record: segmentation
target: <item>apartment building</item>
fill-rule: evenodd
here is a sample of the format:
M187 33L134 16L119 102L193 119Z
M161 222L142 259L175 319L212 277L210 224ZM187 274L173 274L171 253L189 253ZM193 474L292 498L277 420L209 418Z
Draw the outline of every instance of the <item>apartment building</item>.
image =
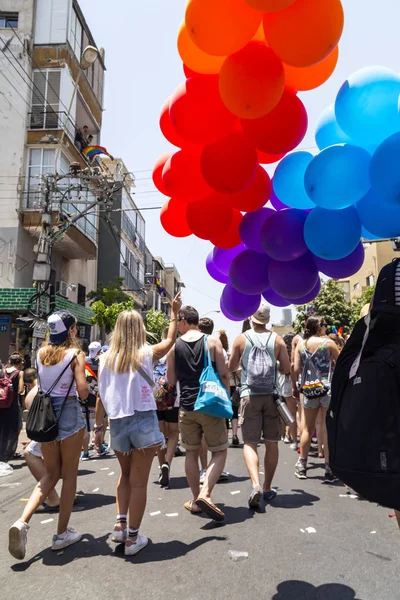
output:
M22 317L27 314L29 300L34 292L32 285L34 248L40 232L43 197L43 175L56 172L62 174L69 173L70 163L78 163L83 169L88 165L78 141L78 133L85 125L94 145L100 142L105 65L103 49L97 49L96 58L89 66L81 60L86 47L96 45L78 3L74 0L2 0L0 17L0 151L2 158L0 165L0 312L0 358L5 359L12 349L28 353L33 331ZM80 337L89 342L91 310L86 304L86 293L95 288L97 280L98 228L98 213L94 210L69 228L63 238L54 245L51 269L51 283L56 295L56 308L68 308L78 317ZM93 188L69 192L65 198L51 197L52 224L59 222L63 214L76 214L95 197Z
M98 280L106 285L115 280L117 276L123 277L125 291L133 297L136 309L142 311L146 303L145 282L146 248L145 243L145 221L133 199L134 179L121 159L110 160L105 158L101 163L113 176L115 180L121 184L118 189L113 195L113 210L99 222Z
M171 317L171 302L179 290L183 287L185 287L184 283L180 280L179 272L174 264L165 264L161 257L154 257L146 247L146 270L145 279L146 301L145 309L148 310L152 308L163 312L167 317Z
M373 286L376 282L381 268L393 260L393 258L399 257L399 252L394 250L393 246L391 241L383 241L381 242L370 242L364 244L365 254L364 264L357 273L350 277L339 280L342 286L348 301L353 301L360 297L367 288Z

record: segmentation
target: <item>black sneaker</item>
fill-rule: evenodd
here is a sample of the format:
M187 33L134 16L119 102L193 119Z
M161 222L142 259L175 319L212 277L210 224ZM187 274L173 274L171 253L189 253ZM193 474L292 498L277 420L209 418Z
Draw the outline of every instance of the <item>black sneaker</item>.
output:
M161 472L159 478L159 482L161 487L168 487L170 479L170 474L169 476L170 471L170 467L169 467L168 463L164 463L161 468Z
M330 468L325 469L324 482L328 483L332 483L338 481L338 479L334 474Z
M303 461L299 459L295 466L295 476L299 478L300 479L307 479L307 470L306 463Z
M234 447L239 447L240 445L239 439L237 435L234 435L232 439L232 443L231 446Z
M176 449L174 456L175 457L180 457L184 456L184 451L183 453L179 446L177 446Z

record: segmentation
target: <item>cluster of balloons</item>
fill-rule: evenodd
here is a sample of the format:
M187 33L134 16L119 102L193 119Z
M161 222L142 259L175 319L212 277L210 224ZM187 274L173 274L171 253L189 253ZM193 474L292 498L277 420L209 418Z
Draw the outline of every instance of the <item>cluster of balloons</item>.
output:
M228 294L232 295L234 305L240 306L238 293L254 300L270 288L269 280L274 281L273 274L265 282L265 274L274 271L273 256L266 253L261 241L252 234L251 227L261 228L258 215L277 211L263 208L273 195L271 180L262 165L275 163L297 147L305 135L308 124L307 112L296 92L311 90L323 84L333 74L338 58L338 43L342 34L344 18L341 0L206 0L188 0L184 22L178 34L178 51L183 61L186 79L166 101L161 111L160 128L165 138L178 149L157 159L153 172L153 180L158 190L169 198L162 208L160 217L163 228L172 236L185 237L193 234L214 244L217 252L244 251L244 257L239 252L233 266L237 272L257 271L259 280L245 285L246 292L240 291L241 286L233 276L224 292L222 311L233 319L239 311L229 311ZM291 251L287 250L286 267L290 268L294 259L304 262L306 249L303 239L304 252L296 246L293 232ZM291 226L294 233L304 216L302 211L296 211ZM287 225L279 220L271 223L272 231ZM250 315L251 309L242 308L240 317ZM317 270L312 287L316 288L319 279ZM276 258L276 272L280 269L280 258ZM209 267L219 272L218 262ZM296 288L295 299L303 296ZM286 233L280 244L286 246ZM251 239L249 245L244 239L248 234ZM299 284L298 289L308 288Z
M277 306L308 303L317 296L320 288L319 272L333 278L348 278L360 269L364 260L363 241L400 236L400 90L400 76L391 70L380 67L369 67L356 72L341 87L334 103L323 112L316 129L316 140L320 151L315 157L306 152L294 152L280 161L272 181L273 190L270 200L271 205L245 215L240 225L241 244L230 250L216 248L208 255L206 266L211 276L226 285L221 298L221 309L231 319L240 320L260 303L261 295L270 303Z

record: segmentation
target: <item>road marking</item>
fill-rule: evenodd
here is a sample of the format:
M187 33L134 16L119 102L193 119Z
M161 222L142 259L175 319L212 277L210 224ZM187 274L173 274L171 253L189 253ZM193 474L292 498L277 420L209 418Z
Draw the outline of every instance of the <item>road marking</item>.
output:
M305 530L307 533L312 534L316 533L316 529L313 527L307 527Z
M109 468L108 467L105 467L100 469L102 471L109 470Z
M241 493L240 490L236 490L238 491L233 491L232 490L231 495L236 495Z
M152 512L151 511L150 516L154 517L152 516L156 516L162 513L161 512L161 511L154 511L156 512Z
M52 518L48 519L41 521L41 524L45 524L55 521L53 520L55 519Z
M100 488L96 488L91 492L94 493L98 492Z
M370 534L375 534L378 532L374 531L371 531Z
M164 516L169 517L177 517L178 515L178 513L168 513Z
M22 484L20 483L2 483L4 484L0 484L0 487L16 487Z
M20 501L24 502L28 502L30 500L26 498L20 498Z
M115 472L111 472L107 475L110 476L111 476L115 474Z

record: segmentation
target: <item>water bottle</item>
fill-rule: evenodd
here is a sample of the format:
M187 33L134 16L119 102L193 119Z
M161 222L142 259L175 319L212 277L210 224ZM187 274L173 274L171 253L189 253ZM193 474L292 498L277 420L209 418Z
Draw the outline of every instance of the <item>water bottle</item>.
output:
M287 406L285 401L279 396L275 396L275 400L278 412L282 420L286 426L288 426L292 425L295 421L295 420L292 414L289 410Z

